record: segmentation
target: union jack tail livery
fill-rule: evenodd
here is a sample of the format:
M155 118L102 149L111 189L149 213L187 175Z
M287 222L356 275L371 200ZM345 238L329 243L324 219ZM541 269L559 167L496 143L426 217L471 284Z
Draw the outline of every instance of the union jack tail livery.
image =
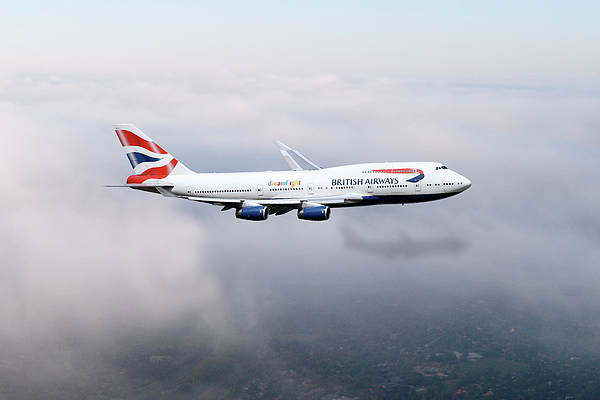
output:
M131 175L127 180L127 184L140 184L149 179L162 179L172 174L176 175L181 174L188 174L192 172L146 135L138 128L131 124L113 125L117 135L124 149L134 171L136 175Z

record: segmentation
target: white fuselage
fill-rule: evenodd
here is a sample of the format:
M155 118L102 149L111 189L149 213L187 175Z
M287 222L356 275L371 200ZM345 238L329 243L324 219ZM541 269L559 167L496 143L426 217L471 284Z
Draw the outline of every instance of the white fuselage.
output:
M470 187L471 181L437 162L394 162L392 163L379 163L359 164L314 170L298 171L280 171L225 173L198 173L170 176L164 180L173 185L172 193L177 196L223 199L266 200L273 199L321 199L332 196L356 195L361 196L362 200L345 204L331 204L332 207L422 202L440 199L460 193Z
M119 124L114 126L118 138L134 171L127 179L125 187L209 204L223 206L222 211L234 209L236 218L255 221L266 220L269 215L281 215L296 209L299 220L328 221L331 212L330 208L384 204L400 204L432 201L455 195L469 188L471 183L468 179L435 162L394 162L359 164L328 168L322 168L297 151L278 141L275 142L292 171L278 171L229 173L194 173L132 124Z

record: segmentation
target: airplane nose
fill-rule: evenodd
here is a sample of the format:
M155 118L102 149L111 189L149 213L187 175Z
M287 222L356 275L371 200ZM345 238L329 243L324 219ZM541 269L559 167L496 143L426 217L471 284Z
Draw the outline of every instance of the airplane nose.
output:
M470 188L471 184L472 184L470 180L464 177L463 178L462 182L463 190Z

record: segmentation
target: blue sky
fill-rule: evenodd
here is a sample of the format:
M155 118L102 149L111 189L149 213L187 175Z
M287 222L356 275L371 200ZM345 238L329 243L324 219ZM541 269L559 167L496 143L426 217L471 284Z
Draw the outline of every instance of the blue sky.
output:
M253 2L231 1L199 2L175 1L170 2L32 1L16 2L8 1L1 6L0 26L2 58L0 68L11 71L88 72L204 72L222 68L238 73L248 73L310 75L327 73L358 74L407 74L420 76L461 77L597 77L597 66L600 62L600 33L597 22L600 8L596 2L417 2L371 2L345 1L317 2Z
M142 320L148 326L165 326L193 308L214 331L227 334L227 304L242 303L252 312L255 296L292 281L308 293L314 281L349 290L395 285L428 290L442 285L458 295L483 284L507 289L522 302L579 315L597 307L600 249L600 75L600 5L596 2L286 2L204 2L10 1L0 3L0 103L3 185L0 212L0 348L21 348L34 354L35 345L80 334L81 341L114 340L120 329L135 331ZM122 183L132 171L111 126L115 123L133 123L193 170L200 172L273 170L289 168L271 141L280 140L324 166L377 161L440 161L472 180L474 186L458 197L422 205L335 210L327 223L300 222L293 213L258 223L236 220L232 212L129 190L103 188L104 183ZM451 237L466 245L459 253L388 257L350 247L343 237L350 230L366 242L403 246L403 238L434 242Z

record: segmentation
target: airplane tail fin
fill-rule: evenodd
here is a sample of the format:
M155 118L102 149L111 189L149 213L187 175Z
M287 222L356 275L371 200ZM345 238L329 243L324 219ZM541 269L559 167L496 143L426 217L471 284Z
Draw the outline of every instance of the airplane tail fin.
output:
M127 180L127 184L140 184L149 179L162 179L170 175L176 175L193 173L191 171L146 135L139 129L132 124L119 124L114 126L117 135L136 174L130 176Z

